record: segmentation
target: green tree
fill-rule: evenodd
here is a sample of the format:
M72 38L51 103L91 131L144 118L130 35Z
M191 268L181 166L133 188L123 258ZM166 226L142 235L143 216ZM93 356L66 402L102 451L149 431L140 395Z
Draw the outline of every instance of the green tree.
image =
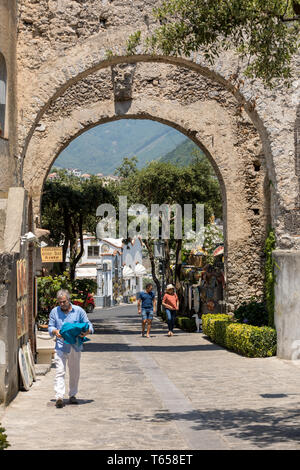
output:
M287 83L292 76L291 65L291 60L299 48L300 10L300 0L169 0L165 0L160 7L155 9L155 15L161 26L155 30L149 41L152 51L161 51L167 55L182 55L190 56L192 52L202 51L209 63L213 64L217 57L225 50L234 48L241 57L246 60L245 74L252 77L260 78L269 88L279 79L284 79Z
M138 157L134 156L130 158L124 156L122 163L119 167L117 167L114 173L114 174L119 176L122 178L127 178L133 174L137 173L137 167Z
M90 179L84 180L76 176L67 174L66 170L59 170L59 178L53 181L46 181L44 188L42 200L42 226L50 231L50 237L55 245L63 244L63 262L60 270L64 272L66 268L66 255L69 247L70 259L70 276L72 281L74 279L76 266L83 254L84 249L83 242L83 232L88 232L95 233L97 223L96 214L97 207L104 202L109 203L116 203L115 196L111 190L109 185L103 186L102 181L93 175Z
M220 217L222 213L222 201L218 181L209 162L200 152L196 152L194 160L191 164L185 167L181 167L168 162L153 161L143 168L122 181L119 187L119 194L127 195L129 204L144 204L150 214L152 204L169 205L177 204L182 208L187 204L192 204L194 210L197 203L205 204L205 223L213 214ZM182 262L181 258L182 240L174 237L174 215L170 213L170 238L165 240L166 282L173 282L172 272L170 266L170 250L174 249L176 262L175 271L175 281L178 287ZM151 237L149 224L147 232L147 237L143 240L146 246L151 264L153 279L157 287L158 295L158 307L160 307L161 293L161 286L156 272L154 254L154 241ZM162 225L162 218L160 214L159 224ZM195 212L192 219L195 224Z

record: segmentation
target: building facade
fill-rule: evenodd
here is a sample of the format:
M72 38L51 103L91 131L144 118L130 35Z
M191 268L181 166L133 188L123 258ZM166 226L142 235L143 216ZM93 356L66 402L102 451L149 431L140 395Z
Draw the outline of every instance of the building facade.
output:
M88 278L96 280L98 284L98 289L96 299L96 306L102 307L114 305L123 302L128 302L131 297L136 296L138 292L142 290L143 286L143 278L147 273L143 265L142 242L138 237L125 243L120 239L107 238L99 240L92 236L84 235L84 253L76 268L76 278Z

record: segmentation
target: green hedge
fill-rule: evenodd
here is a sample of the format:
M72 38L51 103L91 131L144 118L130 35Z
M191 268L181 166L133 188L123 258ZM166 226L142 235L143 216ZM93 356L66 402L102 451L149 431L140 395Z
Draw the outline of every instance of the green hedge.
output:
M216 342L216 324L223 323L227 323L230 321L230 317L228 315L224 314L204 314L206 315L202 315L202 329L205 334L209 337L210 337L212 341ZM219 333L219 329L222 327L219 325L218 332L218 337L219 341L221 340L221 336L223 336Z
M230 316L218 314L207 314L202 316L202 328L204 333L213 341L220 345L247 357L268 357L276 355L276 346L277 338L276 331L272 328L264 326L260 327L237 323L232 321Z
M175 325L179 328L186 331L191 332L195 331L196 329L196 327L195 322L193 318L185 317L186 316L181 317L177 316L175 320Z
M180 329L190 332L196 331L196 325L194 319L186 316L181 316L177 315L175 319L175 326L179 328ZM163 321L167 322L167 319L165 311L162 311L161 314Z
M10 446L10 445L7 440L7 437L5 433L5 429L0 426L0 450L3 450Z

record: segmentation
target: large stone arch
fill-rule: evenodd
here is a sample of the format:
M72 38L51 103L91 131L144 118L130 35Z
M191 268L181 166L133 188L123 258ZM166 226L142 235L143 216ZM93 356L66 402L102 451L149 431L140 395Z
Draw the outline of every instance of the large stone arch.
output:
M232 309L250 296L262 297L263 293L263 247L269 214L268 199L265 194L266 164L259 136L247 116L235 103L230 95L207 79L200 80L197 74L192 75L187 68L184 73L178 67L172 66L158 65L156 69L146 64L132 65L123 64L99 71L83 79L71 87L51 105L31 138L24 162L23 173L25 187L33 198L36 216L38 216L42 188L49 169L57 156L72 140L90 127L112 120L125 118L152 119L173 126L191 138L203 149L215 168L222 189L226 235L226 267L228 282L228 302ZM181 87L174 101L174 86ZM158 89L160 82L164 91ZM186 83L190 85L184 90Z
M292 112L286 113L281 110L288 108L294 109L295 94L299 94L299 84L295 84L295 90L288 95L274 91L265 90L256 82L252 83L246 80L243 84L237 83L234 72L238 67L236 57L230 52L224 54L221 61L214 66L209 68L200 54L195 54L191 58L154 56L142 54L128 56L126 49L126 39L132 30L126 28L116 32L107 32L103 35L87 39L82 43L76 44L72 53L55 58L52 63L41 66L39 74L30 76L30 81L22 110L22 124L19 136L19 161L23 161L28 150L28 146L37 126L43 121L53 103L62 96L67 90L88 77L110 66L114 67L123 63L134 64L144 63L161 64L172 64L198 74L200 78L205 78L215 83L232 96L237 106L242 107L259 134L265 157L270 185L270 192L271 222L276 232L278 246L286 248L286 236L289 230L286 220L295 209L297 203L298 187L294 161L291 157L294 152L293 142L288 137L293 126L295 117ZM298 246L299 239L288 236L288 246ZM276 103L273 102L276 95Z
M300 338L299 301L297 281L300 275L299 128L300 81L299 76L300 55L293 59L295 77L288 89L279 82L273 90L266 90L259 81L243 78L243 64L232 50L222 53L214 65L208 64L203 55L197 52L190 57L151 56L145 48L144 39L156 25L151 11L158 3L154 0L134 0L127 2L116 0L77 1L73 0L0 0L0 49L6 61L7 73L6 130L10 130L0 141L0 247L2 251L13 244L15 252L25 256L26 248L20 246L19 236L33 227L27 216L22 216L16 194L22 195L22 204L27 205L23 185L32 195L37 213L43 181L52 162L59 151L81 132L96 124L109 120L130 117L155 119L178 128L204 149L214 165L221 183L227 222L227 248L228 300L233 306L252 295L261 295L263 288L263 245L270 206L270 221L276 233L277 278L275 318L278 335L278 356L291 359L295 340ZM15 356L17 349L9 345L7 338L15 338L15 334L2 321L0 339L5 339L9 359L0 372L0 399L7 396L7 380L14 394L18 383ZM140 29L142 41L132 55L128 55L127 38ZM2 317L13 321L16 304L3 307ZM15 284L7 274L2 284L9 290L11 298L15 298ZM220 142L223 134L230 141L226 153ZM197 116L210 112L210 119L197 122ZM235 213L234 190L241 204ZM158 83L150 76L157 69ZM245 223L236 229L235 220ZM6 372L16 371L7 379ZM237 242L233 250L235 231Z
M295 77L289 89L278 83L273 90L265 89L259 81L243 78L243 64L232 50L223 52L213 66L207 63L204 56L197 52L189 58L154 56L149 55L144 45L145 36L149 35L156 25L152 10L158 3L153 0L135 0L128 2L94 0L90 2L79 2L72 0L42 0L38 2L31 0L18 0L17 64L18 68L18 121L16 140L12 154L17 160L18 185L23 185L22 164L27 157L31 140L34 136L36 127L40 127L40 121L47 120L47 114L53 103L62 98L66 91L101 69L123 63L137 64L142 63L172 64L184 68L218 84L234 98L235 105L242 107L258 133L263 150L267 175L266 185L270 194L271 223L275 231L277 248L285 250L292 249L298 257L300 250L300 220L297 152L295 148L294 138L295 120L298 127L297 109L300 99L300 85L299 74L300 56L296 55L293 62ZM134 51L136 55L128 55L127 38L137 30L141 31L142 42ZM293 297L287 310L297 311L298 300ZM255 200L252 190L247 195L252 204Z
M270 146L269 131L266 127L267 115L264 108L264 120L257 109L258 102L254 103L254 98L257 91L262 101L264 98L254 85L249 86L248 82L242 86L236 82L236 75L232 72L238 67L235 56L230 52L226 53L224 59L221 64L217 64L213 67L205 66L202 54L195 54L190 58L141 54L131 55L126 54L126 42L123 37L127 38L131 31L127 28L117 33L101 36L101 43L97 42L98 37L77 46L69 55L56 58L54 62L41 67L38 76L33 73L26 88L26 94L23 98L24 105L21 111L22 131L19 135L19 149L20 157L25 158L29 143L37 127L53 104L57 100L69 89L86 78L104 69L125 64L130 64L134 66L141 63L152 64L170 64L196 73L200 77L213 82L225 91L231 94L238 106L242 107L259 134L264 148L269 175L276 183L276 176L274 172L274 163Z
M263 288L263 245L270 206L270 221L276 233L276 264L279 268L276 274L275 319L278 336L278 356L290 359L300 335L298 280L300 273L299 126L300 81L299 76L300 55L293 59L295 77L288 89L279 82L273 90L266 90L259 81L243 78L243 64L232 50L222 53L214 65L208 64L203 55L197 52L190 57L151 56L146 50L144 40L156 25L152 11L158 2L154 0L134 0L127 2L116 0L0 0L0 49L6 61L7 70L6 131L0 140L0 249L15 252L9 258L11 266L3 277L4 292L12 301L1 307L0 339L5 341L8 357L0 372L0 400L6 401L16 393L18 380L15 356L18 348L17 342L12 346L11 339L16 337L15 316L15 256L28 256L26 246L20 247L20 235L33 228L31 217L19 208L29 206L24 185L33 197L37 213L42 184L53 159L68 142L89 127L107 120L130 117L155 119L178 128L202 147L214 165L221 183L227 222L227 249L228 299L232 307L252 295L261 295ZM135 55L128 55L127 38L140 29L142 42L135 50ZM218 142L222 133L231 138L227 153ZM198 125L197 116L206 110L212 118ZM159 68L159 84L155 85L148 72ZM241 203L235 214L234 187ZM236 230L235 221L239 219L243 225ZM233 228L237 234L235 250ZM230 154L234 163L227 164ZM222 115L225 122L217 121ZM56 132L55 142L50 139ZM226 132L230 122L231 132ZM30 280L29 290L34 286Z
M236 100L245 110L260 134L268 167L269 177L272 182L273 194L272 212L274 225L278 225L278 235L283 223L283 213L294 208L298 190L293 163L287 164L293 146L291 140L287 138L294 118L292 111L295 107L293 101L299 94L300 84L296 82L294 88L287 93L280 88L274 91L265 90L258 81L244 80L243 84L236 81L239 70L243 70L243 65L232 51L224 52L214 66L209 65L201 53L195 53L190 58L178 57L153 56L149 55L143 41L155 25L152 9L156 2L139 2L138 7L134 2L123 4L122 9L114 2L104 3L99 0L96 6L80 6L70 1L50 2L47 7L43 1L41 5L31 5L29 12L26 0L22 0L23 8L20 19L19 36L24 43L20 60L22 67L20 82L22 86L22 107L20 111L21 126L19 136L19 156L25 156L30 139L36 126L53 101L77 81L109 65L119 64L123 62L133 63L154 61L184 66L220 84L234 96ZM135 50L136 55L128 55L127 42L129 35L141 30L142 43ZM95 24L92 20L97 9L97 15L105 19ZM77 18L80 8L80 29L75 33ZM37 30L41 33L42 40L36 40ZM289 181L289 195L285 190L286 181ZM282 110L290 108L291 112L283 114ZM34 26L28 17L35 17Z

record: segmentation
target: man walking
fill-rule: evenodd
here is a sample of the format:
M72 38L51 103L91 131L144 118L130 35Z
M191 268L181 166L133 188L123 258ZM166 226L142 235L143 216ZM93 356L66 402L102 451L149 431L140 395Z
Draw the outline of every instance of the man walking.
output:
M149 284L147 284L144 292L139 292L138 303L138 314L142 314L142 336L145 337L145 329L147 323L147 332L146 334L147 338L150 338L150 333L153 315L156 311L156 301L154 293L152 291L153 286L150 282Z
M65 391L65 376L67 362L69 369L69 404L78 404L76 397L78 387L80 372L80 359L82 347L82 342L87 334L94 332L93 327L87 316L86 312L80 307L76 305L72 305L70 301L70 293L66 290L59 290L57 293L58 306L51 310L49 319L48 328L49 334L56 337L55 356L56 375L54 388L57 408L62 408ZM82 331L80 334L81 341L77 341L73 344L66 343L60 333L60 331L65 324L77 326L85 324L83 330L87 329L87 331Z

